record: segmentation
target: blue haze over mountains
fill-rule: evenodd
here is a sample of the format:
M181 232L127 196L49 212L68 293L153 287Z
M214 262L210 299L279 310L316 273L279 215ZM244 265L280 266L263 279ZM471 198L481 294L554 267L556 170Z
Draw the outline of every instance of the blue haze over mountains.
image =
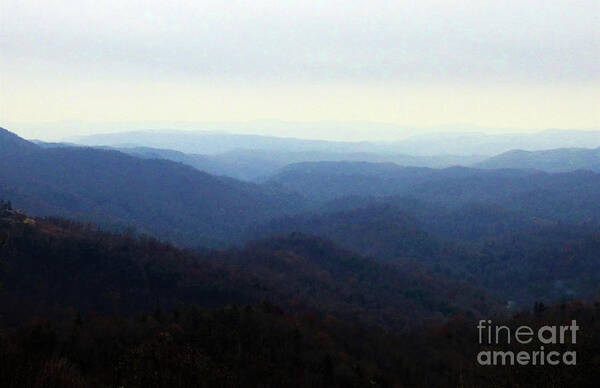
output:
M112 135L120 139L113 144L103 138L94 147L67 143L29 142L4 129L0 130L0 197L32 216L58 216L98 224L103 230L147 234L186 248L199 249L238 247L259 239L298 233L320 236L349 251L387 263L410 261L433 268L453 280L467 279L501 299L529 303L540 295L550 299L589 295L600 276L595 256L563 271L544 261L545 254L537 248L551 235L557 248L572 241L594 245L592 236L600 230L600 177L595 149L576 148L547 151L511 151L485 159L468 160L461 156L412 156L391 152L391 144L339 143L241 136L229 135L154 134L156 141L171 135L170 147L184 141L188 150L206 150L212 140L219 142L221 154L189 154L176 150L149 148L156 144L137 133L138 144L122 145L119 140L132 139L130 135ZM549 132L524 136L531 141L539 136L545 144L564 142L565 132ZM583 141L593 145L598 133L575 132L569 144L578 145ZM262 145L268 150L226 149L224 138L233 142L232 147ZM516 284L507 290L502 279L517 268L523 269L511 275ZM528 288L530 278L535 277L539 288ZM590 274L581 282L581 270ZM481 267L480 260L494 265ZM525 152L527 163L520 167Z
M581 148L507 152L459 167L442 156L416 156L345 147L367 147L371 145L342 144L336 153L289 144L285 150L225 150L220 154L192 154L161 148L104 144L92 147L68 143L31 142L0 128L0 234L2 341L13 345L0 347L1 380L6 387L34 371L35 381L48 381L48 365L72 365L59 372L77 382L93 373L76 367L91 362L98 377L86 381L102 381L107 369L133 376L160 376L161 383L117 384L112 381L101 386L181 386L182 376L188 376L186 387L212 379L216 370L240 373L239 386L263 386L289 386L302 367L311 382L296 385L331 386L332 372L340 386L397 386L397 380L410 386L460 386L464 374L449 379L448 371L462 369L482 346L472 341L475 323L488 318L520 326L550 319L577 319L591 341L578 341L582 364L559 373L536 366L529 377L535 387L558 382L558 386L593 386L580 381L596 381L600 269L600 178L597 149ZM469 373L473 388L487 384L491 377L474 365ZM523 380L501 370L504 387ZM46 362L65 350L71 364ZM416 165L434 162L442 164L437 168ZM269 381L281 364L281 377ZM227 377L215 386L231 386ZM21 329L30 320L33 327Z
M531 134L484 135L479 133L445 134L414 136L398 142L340 142L286 138L252 135L238 135L218 132L140 131L86 136L70 139L76 143L87 145L112 147L139 157L169 159L187 164L216 175L225 175L244 180L261 181L288 164L302 162L333 161L363 161L381 163L389 162L404 166L440 168L458 165L486 168L532 168L550 171L569 171L579 169L597 170L598 166L593 156L583 156L586 150L570 149L574 147L600 147L600 131L570 131L549 130ZM495 159L489 159L499 154L515 150L532 151L528 158L532 160L523 164L523 155L511 153ZM535 152L561 147L550 155Z
M546 130L535 133L484 134L475 132L453 133L437 133L411 136L399 141L377 142L350 142L300 139L253 135L243 135L214 131L145 131L123 132L74 137L66 140L75 143L96 146L100 145L123 146L141 146L177 150L182 152L200 154L216 154L241 149L246 149L293 152L313 151L344 152L391 153L422 156L445 155L478 155L491 156L514 149L533 151L561 148L583 147L588 148L600 147L600 130Z

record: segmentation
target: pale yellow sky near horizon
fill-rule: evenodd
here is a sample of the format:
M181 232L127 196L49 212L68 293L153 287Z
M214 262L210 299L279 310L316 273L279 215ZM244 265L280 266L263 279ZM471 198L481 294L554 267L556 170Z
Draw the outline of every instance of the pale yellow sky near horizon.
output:
M390 129L369 130L368 126L338 124L335 130L305 127L302 131L283 128L264 128L260 134L335 140L391 140L407 135L397 128L409 128L414 132L462 130L461 125L478 127L488 131L533 131L547 129L600 129L600 76L599 9L596 1L482 1L472 5L440 0L387 2L383 0L365 1L237 1L226 4L216 1L185 2L137 1L65 1L3 0L0 4L0 124L25 137L56 140L75 135L123 130L158 121L164 127L178 129L178 123L245 122L268 119L289 122L370 122L391 124ZM236 133L257 132L256 127L240 125ZM55 125L76 120L81 126Z
M271 86L261 87L210 87L157 83L132 85L126 82L87 82L62 88L47 81L29 89L18 83L12 87L4 88L2 94L9 91L2 109L0 124L8 122L25 137L58 140L69 136L140 128L135 123L161 122L160 127L147 129L181 128L180 122L243 122L268 119L296 122L330 121L337 122L381 122L412 130L411 134L420 129L425 133L435 130L459 131L463 129L460 124L504 132L517 131L524 132L548 129L600 129L600 95L597 88L591 86L556 88L531 87L522 89L506 86L461 88L445 87L425 87L399 88L376 86L337 85L333 86L303 85L296 88ZM375 134L365 129L363 133L325 133L317 132L293 133L282 127L280 131L265 129L260 134L335 140L391 140L403 137L401 133ZM83 124L79 130L71 126L52 126L63 121L79 121ZM238 130L231 128L234 132L247 133L243 125ZM114 123L123 123L114 129ZM44 128L53 133L44 133ZM189 123L184 129L191 129Z

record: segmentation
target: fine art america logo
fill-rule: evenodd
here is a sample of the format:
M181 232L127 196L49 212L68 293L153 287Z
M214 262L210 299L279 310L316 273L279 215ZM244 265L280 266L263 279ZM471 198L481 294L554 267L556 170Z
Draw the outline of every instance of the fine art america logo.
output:
M479 337L479 344L488 347L500 347L508 345L534 345L535 349L531 351L527 350L514 351L510 350L482 350L477 355L477 360L480 365L576 365L576 351L560 351L546 349L546 346L571 344L576 344L577 332L580 328L575 320L572 320L570 325L554 325L543 326L537 329L524 325L513 330L507 326L493 325L491 320L480 320L477 326Z

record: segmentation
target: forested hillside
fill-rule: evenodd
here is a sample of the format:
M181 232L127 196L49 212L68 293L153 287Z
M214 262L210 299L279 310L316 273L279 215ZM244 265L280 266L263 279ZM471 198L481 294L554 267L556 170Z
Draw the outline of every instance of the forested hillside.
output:
M392 164L385 164L342 162L324 162L320 163L304 163L288 166L268 182L320 201L329 201L347 196L362 197L410 196L420 200L444 206L455 207L464 206L474 202L482 203L521 213L525 216L579 224L584 223L600 224L600 174L589 171L580 171L553 174L537 171L512 169L491 170L457 167L442 169L403 167Z
M7 132L0 136L0 143L5 144L0 169L0 198L11 199L15 207L22 209L33 215L58 215L98 223L111 230L133 227L143 232L186 246L211 246L225 244L244 227L254 222L294 211L304 206L300 196L228 178L213 176L182 164L164 160L140 159L115 151L73 147L47 148L38 147ZM11 143L24 144L28 152L4 152L5 148L15 150Z
M482 204L474 204L455 210L427 204L413 199L387 198L383 204L361 207L357 201L345 201L349 209L318 214L305 214L273 220L249 235L255 237L299 231L325 236L341 246L388 263L413 263L425 266L437 276L474 285L503 301L514 303L518 306L526 306L538 300L548 302L574 300L594 300L600 296L600 231L597 227L567 225L533 219ZM328 205L334 208L343 205L339 201Z
M5 210L0 221L0 228L4 291L0 296L8 321L17 322L32 316L53 314L59 306L71 306L81 311L109 314L152 310L158 307L173 308L183 303L194 303L208 308L233 303L257 303L267 300L291 310L329 314L368 325L403 330L426 319L441 319L460 311L471 316L478 316L495 307L495 301L486 298L485 293L463 283L437 278L424 267L407 263L400 265L385 264L339 248L327 240L297 233L254 242L241 250L194 252L181 250L150 237L136 238L130 234L116 235L98 231L87 225L59 219L32 219L18 212Z
M503 386L592 386L597 379L597 355L600 348L599 306L565 303L548 308L536 302L533 314L525 311L514 316L495 307L495 300L466 285L437 278L416 266L385 266L339 249L324 240L297 234L253 243L243 250L199 253L185 252L152 239L98 232L93 227L65 220L30 218L3 203L0 212L0 255L2 262L0 304L3 308L0 324L0 385L8 387L33 386L92 387L132 386L224 387L273 386L384 387ZM491 317L513 328L524 324L537 327L551 323L564 324L575 318L583 329L576 344L568 346L578 354L578 365L540 366L525 370L512 366L480 367L475 356L481 349L473 328L480 316Z

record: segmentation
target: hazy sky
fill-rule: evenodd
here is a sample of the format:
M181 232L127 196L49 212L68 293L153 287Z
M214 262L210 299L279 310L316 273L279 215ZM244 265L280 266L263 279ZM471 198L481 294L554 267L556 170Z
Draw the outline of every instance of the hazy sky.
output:
M214 122L242 122L266 119L293 121L363 121L389 123L402 127L424 128L461 123L484 127L529 130L552 128L600 128L600 8L598 0L440 1L334 1L280 0L224 1L0 0L0 125L28 137L55 139L75 134L146 126L179 127L177 123ZM302 126L302 134L271 125L264 133L307 137L351 139L390 138L402 135L402 130L371 134L367 126L355 126L336 132ZM261 132L255 124L247 131Z

